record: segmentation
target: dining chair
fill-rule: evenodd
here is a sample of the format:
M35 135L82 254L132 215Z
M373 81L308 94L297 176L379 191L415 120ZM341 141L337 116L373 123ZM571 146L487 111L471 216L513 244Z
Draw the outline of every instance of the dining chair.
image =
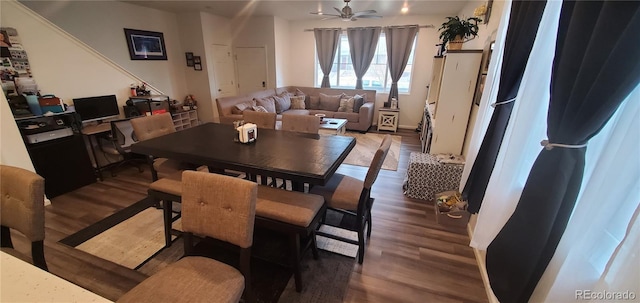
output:
M275 129L276 127L277 113L270 113L251 111L243 111L243 120L248 123L255 123L258 128L271 129Z
M282 115L282 126L281 130L305 133L318 134L320 123L320 118L312 115Z
M99 148L103 153L122 157L122 159L110 168L111 175L115 177L115 170L126 164L132 164L137 168L139 172L143 172L142 166L139 165L144 159L134 157L131 152L131 145L138 141L133 130L133 128L129 118L114 120L110 121L111 132L106 140L101 140Z
M358 263L362 265L364 256L364 235L366 227L367 239L371 234L371 228L372 222L371 211L374 201L370 194L373 185L377 177L391 145L391 136L386 134L380 146L375 153L366 175L365 180L361 180L348 176L336 173L325 186L315 186L311 188L310 193L316 194L324 196L329 209L339 212L345 215L354 216L356 223L352 230L357 232L358 236L358 241L356 241L331 234L318 231L317 234L326 237L358 245Z
M170 113L164 113L155 115L140 117L132 119L130 121L134 131L135 135L139 141L143 141L176 132L176 130ZM151 165L152 179L154 181L158 180L158 173L166 174L170 174L178 172L183 168L183 164L179 161L165 158L150 158Z
M182 226L184 238L185 257L148 278L121 297L117 302L239 302L244 290L245 302L255 302L250 281L250 263L256 208L257 184L238 178L216 174L192 171L184 171L182 178L183 195L182 204ZM206 236L229 243L240 248L239 270L226 264L206 257L194 256L193 243L194 235Z
M33 172L21 168L4 165L0 165L0 212L1 214L0 219L1 231L0 246L13 249L10 229L15 229L24 235L27 239L31 241L31 251L33 264L46 271L48 270L44 254L45 221L44 198L45 198L44 189L45 185L44 178Z

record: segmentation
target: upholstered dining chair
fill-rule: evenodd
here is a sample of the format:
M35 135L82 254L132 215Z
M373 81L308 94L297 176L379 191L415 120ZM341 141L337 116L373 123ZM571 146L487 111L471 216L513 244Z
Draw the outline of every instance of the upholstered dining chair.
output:
M21 168L4 165L0 165L0 190L1 200L0 210L1 214L0 218L1 232L1 246L13 249L13 245L11 238L10 229L14 229L18 231L31 241L31 251L33 264L42 269L48 271L47 265L45 260L44 251L45 226L44 225L45 216L44 205L44 179L36 173Z
M367 237L370 237L372 221L371 214L371 209L375 199L370 196L372 187L377 177L391 145L391 136L386 134L380 146L375 153L366 175L365 180L361 180L348 176L340 174L335 174L325 186L314 186L309 192L324 196L329 209L348 215L355 216L356 222L354 229L358 235L358 241L357 241L318 231L318 235L358 245L358 263L362 265L364 256L364 236L366 227Z
M255 123L258 128L271 129L275 129L276 127L277 113L268 113L252 111L243 111L243 120L248 123Z
M243 179L216 174L192 171L184 171L182 178L183 195L182 204L182 226L184 233L185 257L148 278L121 297L117 302L239 302L244 290L245 302L255 302L250 281L250 261L256 210L257 184ZM212 259L193 255L193 234L214 238L240 247L240 270L228 265Z
M318 134L320 123L320 118L312 115L282 115L282 126L281 130L305 133Z
M130 121L136 136L139 141L143 141L176 132L176 130L170 113L164 113L162 114L147 116L131 119ZM158 180L158 173L167 174L172 174L184 168L181 162L165 158L156 158L149 161L152 161L151 169L153 182L154 181Z

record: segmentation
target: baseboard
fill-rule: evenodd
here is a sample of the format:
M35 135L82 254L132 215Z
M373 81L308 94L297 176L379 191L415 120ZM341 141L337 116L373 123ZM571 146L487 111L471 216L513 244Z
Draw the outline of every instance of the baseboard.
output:
M477 264L479 268L485 289L488 298L490 303L500 303L493 292L490 286L488 275L486 268L486 264L485 257L486 252L478 250L477 248L473 248L473 249ZM471 237L473 233L473 227L468 223L467 228L469 237Z

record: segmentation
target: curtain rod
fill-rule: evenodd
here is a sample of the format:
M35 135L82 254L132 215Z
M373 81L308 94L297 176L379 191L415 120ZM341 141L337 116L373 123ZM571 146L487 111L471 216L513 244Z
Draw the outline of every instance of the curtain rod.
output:
M431 24L427 25L423 25L417 26L420 28L435 28L435 26ZM305 29L302 31L307 32L312 32L315 30L313 29ZM344 28L339 28L343 31L345 31L348 29ZM371 28L376 26L369 26L367 27L363 27L366 28ZM402 26L391 26L394 27L404 27ZM380 28L384 28L389 26L383 26Z

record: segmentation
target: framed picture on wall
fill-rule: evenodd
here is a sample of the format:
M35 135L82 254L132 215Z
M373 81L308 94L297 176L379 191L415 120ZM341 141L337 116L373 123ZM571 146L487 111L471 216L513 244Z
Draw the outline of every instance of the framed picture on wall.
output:
M199 64L201 63L201 57L199 56L194 56L194 63Z
M195 63L194 66L194 70L201 71L202 71L202 67L201 63Z
M186 62L188 67L193 67L194 65L194 56L192 52L187 52L185 53L186 57Z
M160 32L156 32L124 28L124 31L131 60L167 60L167 56L163 34Z

